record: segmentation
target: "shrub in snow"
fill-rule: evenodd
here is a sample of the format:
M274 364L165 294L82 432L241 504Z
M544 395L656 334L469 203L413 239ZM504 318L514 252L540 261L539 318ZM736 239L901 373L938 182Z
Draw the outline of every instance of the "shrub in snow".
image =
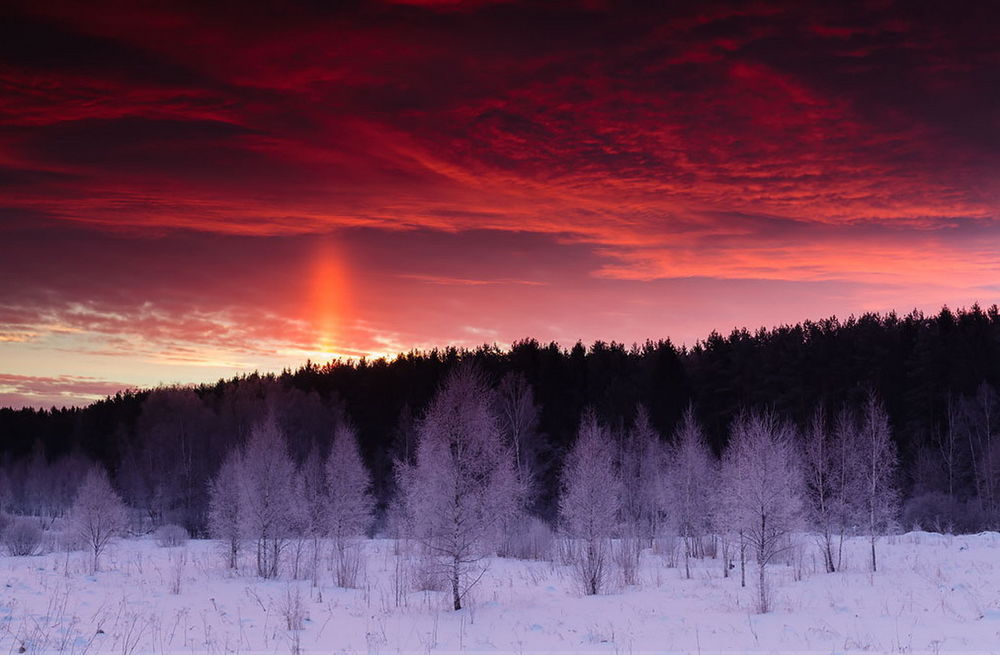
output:
M613 542L613 560L620 576L622 586L630 586L639 584L638 574L642 548L640 540L636 537L631 535L621 537Z
M106 473L103 468L94 467L86 476L78 489L76 498L69 512L70 530L78 536L92 556L92 571L99 570L100 557L112 540L124 534L127 523L127 510L121 499L111 486Z
M451 372L431 403L420 428L415 464L411 466L401 463L398 470L400 501L407 518L407 532L424 547L450 586L454 610L460 609L463 598L485 571L484 558L494 549L503 521L518 511L523 501L512 452L501 436L492 395L482 373L463 362Z
M182 526L174 524L168 524L158 527L154 534L154 539L159 547L176 547L186 544L190 537L188 531Z
M681 547L681 541L676 534L665 532L655 539L653 545L653 553L661 557L666 568L676 568L678 564L679 555Z
M591 595L599 593L605 584L609 567L610 539L616 530L621 506L622 484L614 463L614 453L609 432L599 423L591 411L583 416L576 443L566 459L562 476L559 506L560 525L569 541L575 573L584 592Z
M918 530L924 530L942 533L968 533L983 521L977 502L961 502L952 496L941 492L928 492L911 498L905 503L902 514L902 525Z
M526 516L516 524L517 528L507 535L507 556L519 559L542 560L548 560L552 558L555 539L553 531L549 524L538 517Z
M16 517L7 522L2 531L2 539L3 545L8 554L12 556L29 556L39 554L41 550L43 531L37 520L24 517Z

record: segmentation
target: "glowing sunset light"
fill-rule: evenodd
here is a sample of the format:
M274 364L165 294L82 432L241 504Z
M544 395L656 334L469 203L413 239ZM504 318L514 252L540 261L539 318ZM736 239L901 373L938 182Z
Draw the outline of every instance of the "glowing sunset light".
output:
M349 285L343 258L334 242L329 239L324 239L317 243L310 283L310 301L312 325L317 334L315 350L325 359L337 356L342 325L351 314L349 299Z
M637 9L611 3L447 2L369 2L291 7L42 3L13 0L0 9L0 346L0 406L85 401L106 386L201 382L256 369L275 370L334 357L390 356L414 348L508 343L526 337L562 343L665 338L688 346L712 332L869 311L927 311L1000 301L1000 92L995 9L885 3L854 7L766 0L748 7L713 2Z

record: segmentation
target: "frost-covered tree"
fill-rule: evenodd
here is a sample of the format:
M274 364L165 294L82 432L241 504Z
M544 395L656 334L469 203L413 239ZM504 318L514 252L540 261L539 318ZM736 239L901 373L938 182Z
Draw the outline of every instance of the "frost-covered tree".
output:
M295 466L287 453L285 441L274 419L270 417L253 428L243 455L243 475L241 489L240 513L246 536L255 542L257 575L266 578L272 578L278 575L281 556L289 536L291 523L300 509L296 503Z
M318 585L319 564L321 551L321 540L327 529L325 513L328 501L323 460L317 447L313 443L304 459L297 468L294 483L295 504L296 510L290 517L289 527L291 539L290 550L292 578L299 579L309 576L314 585Z
M801 525L803 487L800 457L796 449L794 428L770 412L758 413L742 413L733 423L729 443L724 455L722 471L725 499L725 514L731 528L739 534L741 545L749 549L756 557L758 568L758 610L763 613L770 610L770 597L766 574L767 566L788 546L790 534Z
M659 534L667 508L667 490L668 460L666 450L650 421L648 412L643 405L638 405L632 425L626 434L619 457L619 474L622 481L621 517L624 524L624 534L636 538L636 545L640 546L640 540L650 543Z
M871 571L877 571L876 550L876 540L892 526L899 511L899 495L895 482L898 460L896 446L892 439L888 416L882 404L874 393L870 393L866 401L857 441L860 504L871 546Z
M319 567L322 539L327 534L328 526L327 514L328 500L328 492L324 462L319 448L314 445L299 468L297 490L301 497L301 507L298 517L297 534L300 550L305 550L305 544L309 543L309 575L314 586L318 585Z
M500 382L496 395L500 428L503 436L513 449L516 471L520 480L530 489L534 482L535 466L534 439L536 435L539 409L535 403L533 388L522 374L508 373Z
M535 402L533 389L523 374L510 372L502 378L494 396L499 427L504 443L512 450L517 478L526 501L522 510L506 518L500 527L500 541L498 545L498 554L505 557L514 555L528 539L527 533L534 524L528 514L529 505L536 494L537 456L537 435L538 407Z
M1000 439L997 434L1000 430L1000 396L992 386L984 382L978 388L976 394L963 402L962 427L967 442L975 494L985 519L986 525L992 529L1000 523Z
M462 600L484 572L484 558L494 547L502 521L516 512L523 501L512 452L501 436L492 392L478 368L463 362L451 371L429 406L420 427L415 465L400 464L398 472L402 506L408 520L408 532L421 543L451 587L454 610L461 609Z
M692 555L701 556L701 540L712 530L718 484L716 463L703 432L694 415L693 409L689 406L683 416L674 438L674 443L671 453L671 464L668 476L670 510L679 535L684 539L685 577L691 578L689 560Z
M853 423L852 414L846 410L839 415L835 426L831 427L823 408L819 407L815 411L805 434L803 465L806 487L807 509L811 523L817 531L817 536L827 572L835 572L839 567L843 541L856 510L858 474L857 432Z
M576 442L566 458L561 479L561 493L559 503L559 518L561 528L574 546L575 568L584 591L591 595L599 593L606 582L611 539L616 530L620 515L623 492L622 482L615 465L615 451L609 431L600 425L592 411L587 411L582 418Z
M346 422L337 426L326 467L326 475L328 492L327 511L327 533L333 538L336 563L337 582L339 586L353 586L356 559L350 557L353 540L362 535L371 524L374 508L374 498L371 493L371 477L363 461L359 450L356 432L352 425Z
M122 535L127 527L127 510L119 495L112 487L104 469L96 466L89 471L81 484L69 513L71 530L85 543L92 556L92 571L99 571L100 557L112 540Z
M208 531L210 536L220 542L227 566L230 570L238 568L245 527L241 517L243 466L242 452L235 447L227 454L214 478L209 483Z
M41 441L36 441L29 459L23 465L17 478L20 483L16 494L13 484L10 488L6 503L9 508L19 514L38 517L44 526L51 526L54 520L64 515L74 501L79 483L93 466L92 462L78 453L73 453L56 459L50 462Z

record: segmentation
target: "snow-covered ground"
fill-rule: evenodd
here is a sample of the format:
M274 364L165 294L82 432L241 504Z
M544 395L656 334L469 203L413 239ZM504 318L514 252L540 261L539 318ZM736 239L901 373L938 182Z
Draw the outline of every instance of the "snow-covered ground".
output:
M336 589L325 567L318 588L308 581L266 580L226 571L212 541L192 541L183 547L161 548L146 538L118 542L104 559L102 571L91 576L83 553L0 559L0 652L175 653L324 652L555 652L730 651L905 652L1000 651L1000 533L960 536L912 533L880 541L880 570L875 576L866 571L866 541L853 539L847 546L844 573L820 573L811 546L804 551L801 581L792 566L773 566L774 611L763 616L753 613L754 587L740 588L738 575L723 579L719 560L696 561L692 580L683 579L683 569L665 567L663 559L647 550L642 559L641 584L594 597L580 595L568 567L552 563L495 559L464 610L449 611L447 595L432 591L399 591L397 558L391 540L366 541L367 564L363 589Z

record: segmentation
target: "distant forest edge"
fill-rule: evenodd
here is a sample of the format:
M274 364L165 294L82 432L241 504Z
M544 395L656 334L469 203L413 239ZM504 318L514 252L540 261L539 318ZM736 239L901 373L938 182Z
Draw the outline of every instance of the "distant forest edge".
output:
M560 472L586 409L623 440L641 406L662 440L671 440L689 404L717 455L723 451L734 419L745 409L769 409L805 430L817 406L835 415L842 407L861 407L872 391L884 402L900 458L903 527L973 531L1000 525L1000 316L996 306L926 314L873 314L721 335L714 333L691 348L677 348L668 340L630 346L601 342L564 348L526 338L505 350L496 346L411 352L390 360L314 363L279 374L251 374L194 387L169 387L123 392L80 409L0 409L0 497L7 512L58 517L74 499L75 487L93 461L104 464L127 504L148 514L148 525L179 522L196 534L204 534L210 481L231 448L245 443L253 427L272 415L287 440L291 457L300 465L314 449L326 457L336 427L348 421L356 428L363 456L373 475L374 491L383 512L394 493L393 462L412 460L421 417L445 375L461 360L473 360L498 388L529 385L536 417L527 440L539 489L533 512L551 522L556 514Z

